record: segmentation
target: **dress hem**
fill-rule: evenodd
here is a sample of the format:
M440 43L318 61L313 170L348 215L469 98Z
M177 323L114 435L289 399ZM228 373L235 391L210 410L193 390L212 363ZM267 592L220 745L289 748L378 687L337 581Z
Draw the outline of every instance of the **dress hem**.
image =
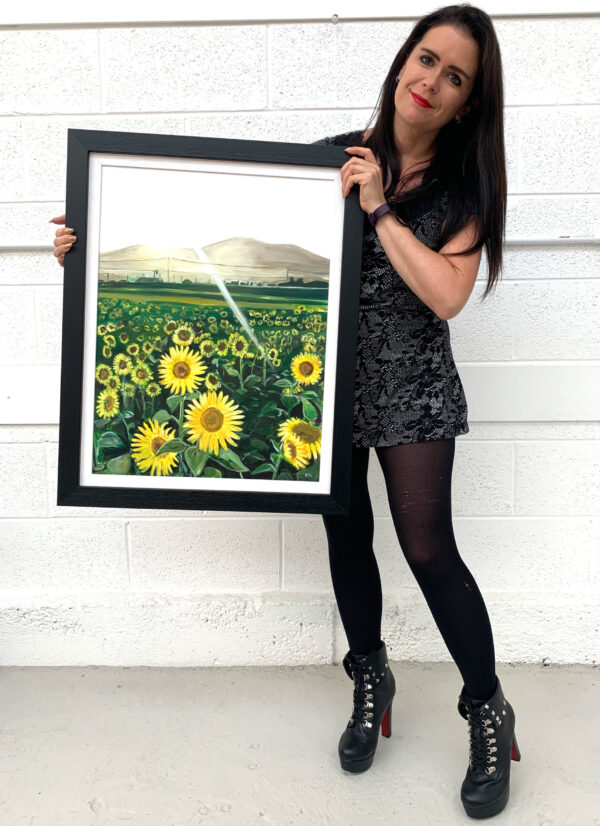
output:
M431 441L440 441L469 433L470 429L468 423L460 423L455 427L441 435L430 438L416 438L405 440L386 442L378 442L375 444L367 444L357 443L353 438L352 442L354 447L382 447L393 446L399 444L407 444Z

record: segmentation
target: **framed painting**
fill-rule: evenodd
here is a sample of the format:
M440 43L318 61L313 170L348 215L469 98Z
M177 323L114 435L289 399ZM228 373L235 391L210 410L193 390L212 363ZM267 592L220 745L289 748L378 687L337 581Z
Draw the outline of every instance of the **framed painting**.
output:
M340 168L349 159L342 147L278 142L68 129L66 220L79 239L65 258L63 304L58 479L58 505L326 513L348 512L363 218L356 186L347 198L342 196Z

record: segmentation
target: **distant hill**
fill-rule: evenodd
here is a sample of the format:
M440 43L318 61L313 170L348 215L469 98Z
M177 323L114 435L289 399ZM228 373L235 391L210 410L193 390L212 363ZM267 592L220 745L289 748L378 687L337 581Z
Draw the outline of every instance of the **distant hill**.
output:
M312 274L329 275L330 260L293 244L273 244L246 237L234 237L207 246L202 249L212 263L233 266L249 266L287 268L296 271L305 271Z
M246 237L233 237L201 248L203 252L222 278L227 282L265 284L278 284L289 282L290 278L302 278L304 282L328 280L330 263L328 259L292 244L272 244ZM199 260L197 252L193 248L173 247L158 248L142 244L135 244L125 248L99 253L100 280L105 281L123 279L129 273L154 277L162 281L179 282L185 279L207 283L213 280L204 263Z

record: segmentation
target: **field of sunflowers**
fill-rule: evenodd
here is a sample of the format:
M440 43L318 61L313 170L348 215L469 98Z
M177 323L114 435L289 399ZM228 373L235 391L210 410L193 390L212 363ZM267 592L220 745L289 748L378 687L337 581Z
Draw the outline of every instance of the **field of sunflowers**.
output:
M326 310L299 304L290 309L243 309L260 345L255 347L226 303L194 304L105 295L99 291L95 380L93 472L103 474L148 475L317 481L319 476Z

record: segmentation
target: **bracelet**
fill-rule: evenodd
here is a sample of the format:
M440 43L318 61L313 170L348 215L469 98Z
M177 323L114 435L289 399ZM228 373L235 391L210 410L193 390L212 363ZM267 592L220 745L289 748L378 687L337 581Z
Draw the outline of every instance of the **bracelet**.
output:
M387 213L392 211L392 210L388 202L385 202L370 213L368 215L368 219L372 226L375 227L377 220Z

